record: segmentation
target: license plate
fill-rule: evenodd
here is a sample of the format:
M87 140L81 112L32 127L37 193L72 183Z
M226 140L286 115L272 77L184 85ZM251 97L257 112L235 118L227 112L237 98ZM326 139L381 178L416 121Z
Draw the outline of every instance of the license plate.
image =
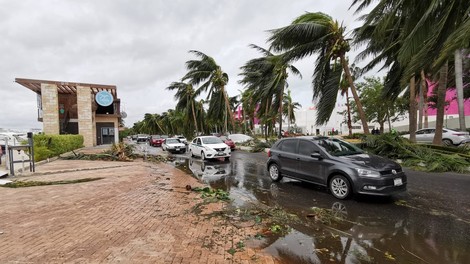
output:
M394 186L399 186L403 184L402 179L400 178L395 178L394 181Z
M224 152L218 152L218 155L223 156L224 154Z

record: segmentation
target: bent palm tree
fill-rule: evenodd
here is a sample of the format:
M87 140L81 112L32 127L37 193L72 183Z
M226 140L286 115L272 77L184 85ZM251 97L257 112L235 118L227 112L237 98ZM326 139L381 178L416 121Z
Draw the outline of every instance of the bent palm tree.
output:
M221 67L217 64L213 58L199 51L193 50L188 52L195 54L201 60L190 60L185 63L188 70L187 74L182 79L193 85L200 85L197 91L199 93L202 91L209 91L207 98L212 100L217 98L217 101L212 102L207 113L220 113L220 109L216 109L214 108L222 106L226 109L225 116L229 116L233 128L235 128L234 119L227 94L224 86L229 82L228 74L222 71ZM214 94L216 96L212 98Z
M281 55L275 55L268 50L253 44L249 46L261 52L264 56L250 60L241 68L243 79L239 82L245 85L247 89L254 89L256 98L260 99L261 105L261 109L266 109L265 115L268 111L273 111L279 114L278 118L279 122L279 132L278 136L282 137L282 125L283 101L284 91L287 85L288 70L293 74L302 77L299 70L292 65Z
M340 84L341 72L344 71L358 109L359 114L365 134L369 133L367 121L353 81L345 54L350 49L349 42L345 35L345 27L340 24L329 16L320 12L315 13L307 13L298 17L288 26L270 31L273 35L268 39L275 51L280 51L285 52L284 57L288 60L297 60L315 54L319 54L313 76L313 100L318 100L319 104L318 107L317 124L323 124L328 121L334 109ZM342 70L337 63L338 59Z
M288 124L288 130L286 131L290 132L290 125L291 123L296 121L295 114L295 110L300 108L301 106L302 105L297 102L293 102L291 95L291 91L289 89L287 93L287 94L284 95L284 105L283 110L284 108L283 115L287 118Z
M177 90L175 96L174 96L177 101L176 110L186 111L187 116L192 116L196 133L198 132L198 128L196 116L195 105L195 98L199 93L194 90L192 85L182 82L173 82L166 88L169 90Z

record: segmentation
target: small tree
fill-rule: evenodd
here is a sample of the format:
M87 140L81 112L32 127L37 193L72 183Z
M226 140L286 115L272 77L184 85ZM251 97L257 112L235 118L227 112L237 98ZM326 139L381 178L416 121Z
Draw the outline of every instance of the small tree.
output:
M389 125L389 130L391 130L391 123L396 121L403 117L407 110L407 102L405 98L399 97L394 100L383 97L384 81L379 78L369 77L365 77L365 81L358 84L357 88L360 92L360 98L363 103L363 108L368 122L375 122L379 123L381 133L384 133L384 125L387 121ZM354 102L352 107L355 114L354 121L360 120L357 114L357 108Z

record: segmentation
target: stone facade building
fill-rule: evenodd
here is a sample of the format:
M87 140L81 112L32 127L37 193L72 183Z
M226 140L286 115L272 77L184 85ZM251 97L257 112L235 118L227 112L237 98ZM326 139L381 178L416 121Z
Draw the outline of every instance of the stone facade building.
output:
M38 121L43 122L43 132L46 134L81 134L84 138L84 146L96 146L96 145L117 143L119 140L119 126L121 119L120 100L117 96L117 91L116 86L95 84L63 82L59 81L37 80L17 78L14 81L35 92L38 96Z

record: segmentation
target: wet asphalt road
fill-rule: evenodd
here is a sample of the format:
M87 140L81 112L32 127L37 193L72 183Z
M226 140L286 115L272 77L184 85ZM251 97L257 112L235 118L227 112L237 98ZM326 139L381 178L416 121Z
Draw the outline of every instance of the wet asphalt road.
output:
M427 173L405 170L408 177L408 192L386 198L367 196L354 196L348 200L336 200L325 188L284 178L280 183L271 183L266 168L267 153L252 153L234 150L230 162L218 161L202 161L197 158L191 158L186 154L170 155L174 158L174 165L215 188L223 189L229 192L235 206L242 208L258 203L280 208L289 214L296 215L301 221L276 224L287 224L290 228L288 232L267 237L256 242L256 246L263 247L285 263L470 263L470 175L451 173ZM146 149L149 154L162 154L161 148L138 146Z

